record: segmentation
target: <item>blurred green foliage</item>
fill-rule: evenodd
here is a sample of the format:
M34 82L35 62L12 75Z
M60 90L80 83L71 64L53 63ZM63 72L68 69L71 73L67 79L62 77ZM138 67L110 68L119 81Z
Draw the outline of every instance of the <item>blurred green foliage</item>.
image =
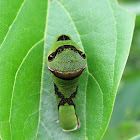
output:
M129 82L122 82L120 86L119 90L116 97L116 101L114 107L114 109L110 123L106 133L103 139L104 140L127 140L131 138L140 133L140 94L140 79L139 79Z
M125 81L132 80L136 79L140 77L140 15L137 15L136 20L134 34L132 42L132 44L129 57L128 60L123 76L122 80Z
M106 132L103 138L103 140L126 140L130 139L135 136L140 134L140 0L119 0L120 5L126 9L137 14L136 19L134 34L132 42L132 44L129 57L125 68L121 82L119 88L116 98L115 104L110 123Z

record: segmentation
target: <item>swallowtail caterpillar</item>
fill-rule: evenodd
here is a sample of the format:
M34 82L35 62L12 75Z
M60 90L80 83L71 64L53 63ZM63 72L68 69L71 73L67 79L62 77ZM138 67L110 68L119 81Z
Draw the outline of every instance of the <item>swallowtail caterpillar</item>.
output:
M79 80L80 76L85 68L86 66L86 56L82 49L72 40L72 38L67 35L60 35L55 40L53 45L49 51L47 58L47 64L48 68L51 72L52 78L53 78L54 86L58 108L59 122L61 127L63 131L72 131L77 130L80 126L80 122L76 114L75 98L77 93Z

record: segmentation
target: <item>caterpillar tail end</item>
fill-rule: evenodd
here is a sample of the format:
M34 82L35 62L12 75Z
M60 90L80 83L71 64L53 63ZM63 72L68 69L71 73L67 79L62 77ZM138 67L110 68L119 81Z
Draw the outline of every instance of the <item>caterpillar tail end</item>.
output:
M60 106L59 109L59 119L60 125L63 131L67 132L71 131L75 131L75 130L79 129L81 124L79 119L75 113L75 111L74 106L70 105L68 106Z
M73 129L67 129L67 130L62 128L63 131L65 132L69 132L74 131L79 129L81 125L79 118L77 118L77 123L78 123L76 127Z

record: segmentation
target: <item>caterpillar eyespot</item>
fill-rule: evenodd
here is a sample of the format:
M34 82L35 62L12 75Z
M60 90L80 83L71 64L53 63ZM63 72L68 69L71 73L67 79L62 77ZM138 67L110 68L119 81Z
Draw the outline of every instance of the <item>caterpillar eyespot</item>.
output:
M76 49L74 46L68 45L63 45L65 46L60 46L56 51L51 53L48 57L48 61L52 61L55 57L56 55L61 53L62 52L67 49L69 49L75 52L76 54L78 52L80 56L84 58L85 60L86 58L86 57L85 53L81 51Z
M71 40L70 37L69 37L66 35L62 35L58 37L57 41L70 40Z
M75 100L78 90L78 87L79 79L82 73L86 66L87 61L86 58L86 54L81 49L72 39L72 38L67 35L64 34L59 36L55 39L53 46L50 49L46 60L48 69L50 70L53 79L56 98L58 106L59 123L63 131L72 131L76 130L81 127L80 126L80 121L76 113L76 109Z

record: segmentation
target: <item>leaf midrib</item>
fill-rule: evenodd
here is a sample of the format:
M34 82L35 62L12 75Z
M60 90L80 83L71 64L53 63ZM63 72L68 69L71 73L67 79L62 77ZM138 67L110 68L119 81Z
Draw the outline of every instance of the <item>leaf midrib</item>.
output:
M102 95L103 98L103 92L99 83L93 75L89 72L88 66L87 64L87 69L86 70L88 71L86 71L88 75L87 74L87 78L85 82L86 82L85 93L85 106L84 111L85 109L85 116L84 114L85 118L85 123L86 121L86 92L87 94L86 90L87 92L88 79L90 75L92 78L96 83L97 84L100 91ZM80 34L79 34L75 24L72 19L70 15L66 9L62 4L63 3L61 3L57 1L59 4L64 10L67 14L74 27L76 32L78 36L83 49L84 50L83 44L81 38L80 39ZM85 124L85 131L86 129L86 122ZM86 135L85 133L85 139L86 137L87 133ZM102 114L103 116L103 113ZM86 134L86 131L85 132Z
M41 81L40 94L39 110L39 116L37 130L35 138L37 140L38 133L39 129L39 126L41 122L41 111L40 113L41 107L41 98L42 100L41 96L42 98L43 84L44 71L45 57L45 48L46 42L47 28L48 19L49 11L49 7L50 1L48 0L47 6L46 17L46 21L44 33L44 43L43 54L42 69Z

